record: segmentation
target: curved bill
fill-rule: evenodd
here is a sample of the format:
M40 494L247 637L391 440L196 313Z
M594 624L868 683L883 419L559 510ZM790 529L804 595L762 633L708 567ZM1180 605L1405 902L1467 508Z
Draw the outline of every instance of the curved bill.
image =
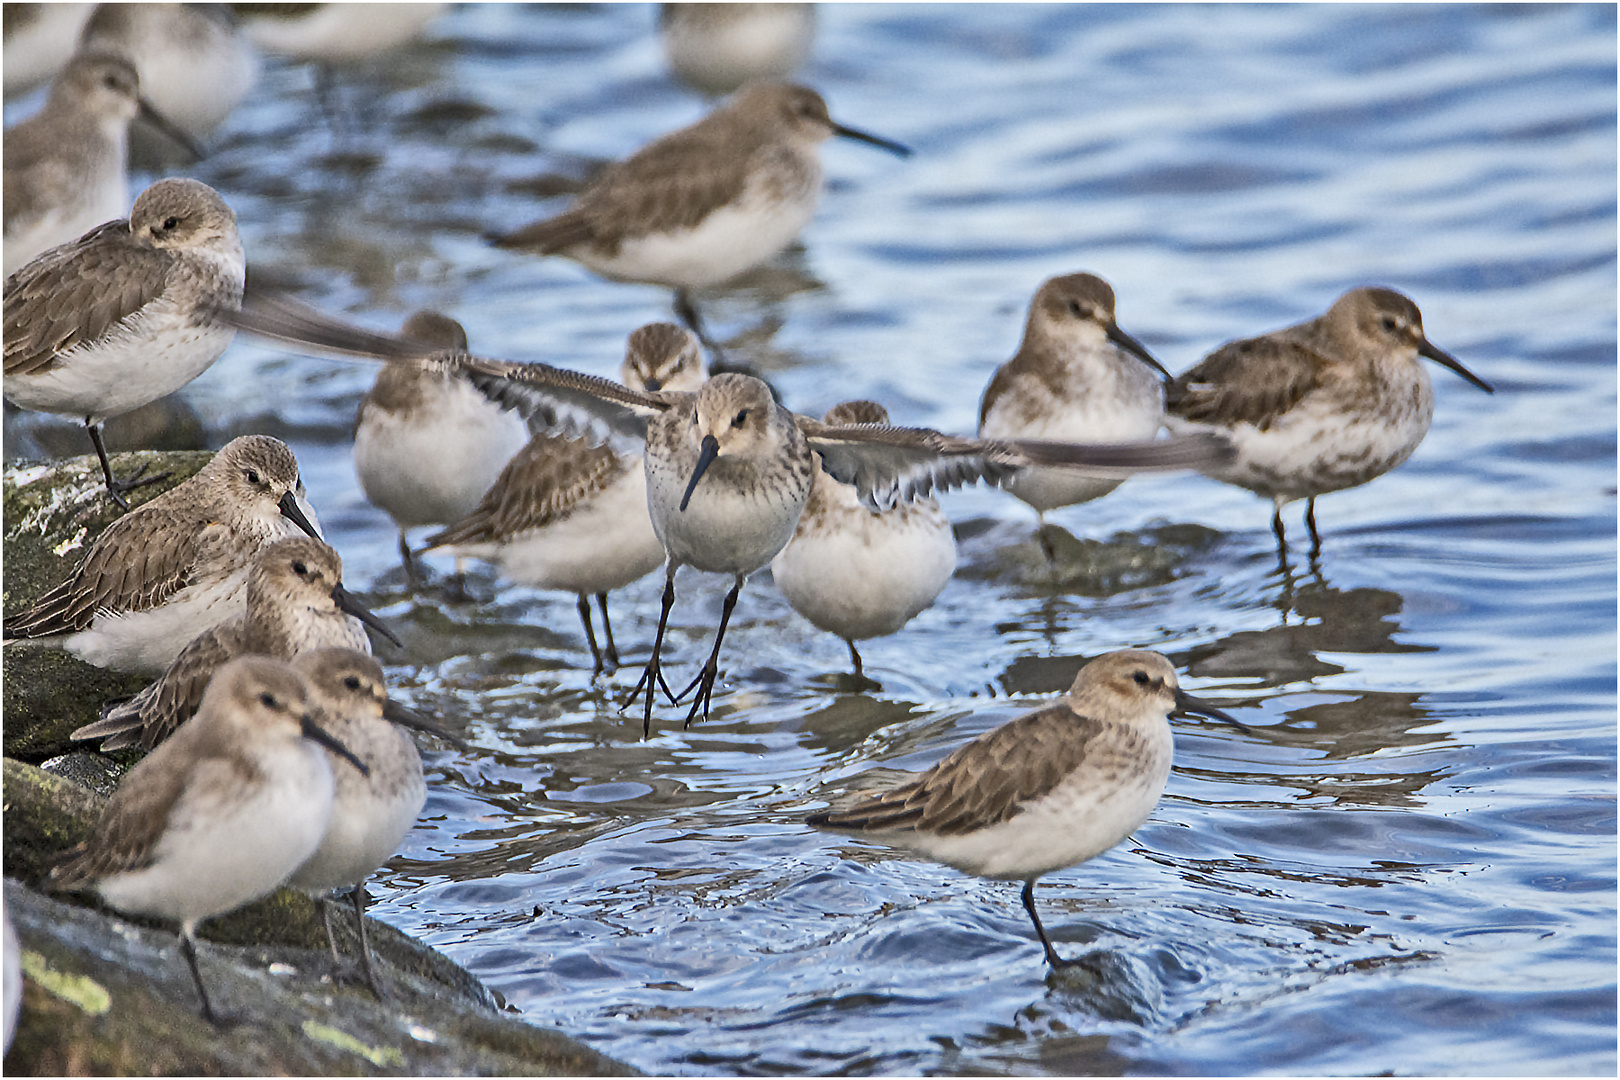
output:
M190 134L179 127L155 109L145 97L139 97L137 106L139 118L177 144L189 154L194 162L202 160L206 154Z
M281 514L297 525L309 536L316 539L323 539L319 529L315 527L304 513L294 492L289 490L278 500L278 507Z
M1167 380L1171 378L1170 374L1155 357L1153 357L1141 343L1120 328L1116 323L1110 322L1105 328L1106 336L1110 341L1144 361L1149 366L1164 376Z
M712 435L705 435L700 445L700 453L692 476L680 502L679 509L684 512L695 488L707 469L718 456L719 450L717 439Z
M302 721L302 733L304 737L325 747L333 753L348 761L364 776L369 776L369 768L365 763L336 738L322 728L318 726L310 715L306 714Z
M472 749L470 744L421 713L395 701L388 700L384 703L383 718L402 727L425 733L448 743L458 750L464 751Z
M835 123L831 127L832 133L837 136L867 143L889 151L901 157L909 157L913 152L910 148L900 143L856 129Z
M1425 338L1418 347L1419 355L1426 357L1451 370L1486 392L1494 394L1494 388L1488 383L1471 372L1452 356L1432 344Z
M340 610L359 619L364 623L374 629L397 647L402 647L402 643L379 618L356 599L340 583L333 588L331 595L335 603Z
M1229 724L1244 732L1250 732L1251 728L1217 707L1213 703L1190 694L1178 688L1176 694L1176 712L1189 713L1220 720Z

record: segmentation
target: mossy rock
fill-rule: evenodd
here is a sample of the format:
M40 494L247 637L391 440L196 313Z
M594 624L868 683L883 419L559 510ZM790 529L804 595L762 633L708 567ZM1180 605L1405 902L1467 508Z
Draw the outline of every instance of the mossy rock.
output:
M17 612L70 575L91 543L123 513L107 496L97 459L91 454L49 465L17 465L6 469L3 482L4 612ZM151 681L150 677L96 668L55 647L19 641L5 646L3 661L4 754L35 762L76 747L68 737L73 730L98 718L105 703L132 696ZM145 464L149 473L170 473L164 480L128 494L132 507L145 503L189 478L211 459L212 452L132 453L111 456L117 476L129 476Z
M22 940L26 981L22 1019L5 1066L11 1074L416 1074L627 1075L628 1068L554 1032L538 1029L501 1013L497 996L446 957L382 922L366 919L373 960L390 1000L379 1003L362 987L332 983L321 911L310 897L285 888L252 905L200 925L200 963L216 1008L249 1022L221 1033L199 1019L196 994L171 926L109 912L90 895L47 895L37 890L57 856L89 835L105 801L87 788L8 758L3 773L6 911ZM334 920L344 954L352 956L358 943L351 914L343 909Z

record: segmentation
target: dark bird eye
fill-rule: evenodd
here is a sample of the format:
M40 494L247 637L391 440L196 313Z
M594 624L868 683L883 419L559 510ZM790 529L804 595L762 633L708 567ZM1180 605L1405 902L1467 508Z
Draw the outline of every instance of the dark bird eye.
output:
M346 688L352 691L356 691L360 689L361 683L358 677L352 675L345 678L343 683Z
M1397 328L1397 322L1394 317L1385 315L1381 320L1383 329L1387 332L1394 332Z
M736 414L733 422L733 426L741 426L746 423L748 416L748 409L743 409Z
M1137 670L1132 677L1137 684L1145 687L1149 685L1150 679L1145 671Z
M276 699L271 693L266 692L259 695L259 700L262 705L268 708L273 708L277 707L278 703Z
M1071 315L1077 318L1085 317L1081 304L1077 301L1072 300L1068 302L1068 309Z
M302 576L308 573L308 566L302 561L296 561L291 565L295 573Z
M162 224L163 231L172 231L177 228L180 223L180 219L176 216L171 215L165 218Z
M259 473L254 469L249 468L245 473L246 479L252 484L257 485L262 482Z

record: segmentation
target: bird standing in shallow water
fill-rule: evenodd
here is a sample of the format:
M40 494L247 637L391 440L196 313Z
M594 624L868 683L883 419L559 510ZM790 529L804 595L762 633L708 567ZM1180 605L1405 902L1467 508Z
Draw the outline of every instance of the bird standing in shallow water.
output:
M1082 668L1064 699L1019 717L973 740L933 767L880 794L864 793L850 804L808 817L807 823L907 849L979 877L1023 881L1022 901L1053 968L1075 964L1057 955L1035 909L1032 889L1040 876L1090 860L1120 843L1146 820L1163 792L1172 763L1173 739L1167 716L1182 711L1238 723L1216 707L1181 690L1173 667L1163 655L1148 650L1126 650L1102 655Z
M1344 293L1323 316L1262 336L1228 343L1173 380L1166 389L1166 426L1178 433L1216 432L1232 440L1236 456L1200 468L1205 474L1274 500L1272 527L1282 555L1287 556L1281 508L1303 497L1313 559L1321 552L1314 507L1317 495L1357 486L1390 471L1411 456L1430 428L1434 402L1432 385L1419 357L1430 358L1490 394L1494 388L1426 339L1419 308L1406 296L1385 287L1362 287Z
M640 448L624 451L583 438L540 431L514 455L471 513L428 538L426 550L443 549L495 562L504 578L535 588L564 590L577 594L577 606L593 658L593 675L620 665L607 608L607 594L645 576L663 563L666 556L648 515L645 472ZM672 324L655 322L631 333L620 373L623 384L637 391L694 392L707 378L698 341L690 332ZM599 647L592 623L589 599L594 595L600 608L605 647ZM413 366L393 363L387 370Z
M911 151L900 144L833 122L824 101L814 90L792 84L769 82L749 85L697 123L664 136L597 175L563 213L495 238L497 246L567 256L609 279L665 285L676 290L676 309L683 321L712 348L690 297L691 290L720 284L770 259L795 239L812 218L823 186L818 144L835 135L869 143L905 157Z
M390 515L399 533L399 550L409 583L414 587L418 575L406 535L409 528L456 522L472 511L511 458L524 446L530 433L519 416L492 403L467 381L450 373L409 365L390 365L383 367L357 410L353 452L356 473L368 501ZM424 311L410 315L399 333L429 349L466 352L469 342L459 322L434 312Z
M1169 374L1135 338L1121 330L1115 318L1115 293L1103 279L1086 272L1049 279L1038 289L1030 305L1024 336L1015 356L996 370L981 399L979 427L980 438L1040 438L1092 443L1152 440L1163 424L1163 381ZM1040 542L1050 564L1056 555L1045 529L1046 512L1103 496L1123 480L1089 477L1071 470L1031 469L1003 483L1004 488L1038 512Z
M956 546L951 524L933 496L917 497L880 513L862 505L855 487L839 482L819 467L792 539L771 561L773 581L794 609L819 629L838 635L847 643L857 682L863 679L863 662L854 642L895 633L937 598L950 579L956 565ZM835 406L823 418L830 427L859 424L889 425L888 411L873 401L848 401Z
M1031 440L961 439L929 429L867 424L834 426L794 414L776 403L767 384L750 376L730 373L715 376L694 392L638 391L612 381L542 364L486 359L453 352L425 354L418 343L346 324L284 296L256 295L242 310L223 309L217 316L230 325L320 353L422 364L460 372L494 400L523 410L532 424L549 429L576 423L646 442L644 464L651 522L667 557L663 607L651 657L630 700L646 689L644 732L649 730L654 695L660 687L674 702L697 690L687 721L708 714L722 640L741 585L748 575L766 564L791 538L807 498L816 461L834 478L853 485L866 506L881 510L940 489L983 480L994 483L1031 466L1066 466L1119 477L1137 471L1191 468L1227 451L1219 438L1203 437L1098 445ZM681 695L672 694L660 675L660 651L673 599L675 573L681 565L735 576L723 609L714 647L701 673Z

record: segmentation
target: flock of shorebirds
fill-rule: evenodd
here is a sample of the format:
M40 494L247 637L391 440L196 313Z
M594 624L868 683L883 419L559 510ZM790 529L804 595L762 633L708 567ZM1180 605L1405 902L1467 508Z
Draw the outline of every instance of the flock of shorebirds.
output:
M141 95L145 72L104 38L66 63L40 113L5 134L4 394L15 405L83 421L115 503L159 477L116 477L99 434L102 421L176 391L209 367L241 330L314 353L383 363L359 411L353 457L365 493L398 524L402 559L414 568L406 530L436 524L425 549L489 561L511 582L574 593L597 674L618 666L606 595L663 565L666 585L650 655L626 705L639 700L645 736L657 697L691 701L685 723L709 716L727 623L745 579L766 566L795 610L847 641L859 676L858 640L894 632L936 599L956 565L950 525L931 492L981 480L1005 488L1039 513L1101 497L1138 470L1193 469L1272 499L1277 544L1286 553L1281 507L1304 499L1314 558L1320 544L1314 498L1370 481L1409 458L1428 430L1434 405L1425 357L1490 392L1491 386L1427 340L1417 305L1391 288L1351 288L1316 319L1223 346L1177 376L1117 324L1113 289L1089 272L1053 277L1034 293L1021 346L987 384L976 438L895 426L877 402L846 401L818 420L791 412L753 375L705 372L706 335L692 295L773 258L810 222L823 184L818 145L836 135L906 155L903 145L835 122L816 91L765 78L803 60L815 17L808 5L687 5L665 14L665 34L727 55L730 69L701 64L711 90L742 86L704 118L601 170L560 214L494 239L500 247L569 257L603 277L672 287L682 324L654 323L630 332L619 383L545 364L478 357L455 321L424 311L393 334L356 326L274 292L244 289L245 257L232 210L217 191L192 179L161 179L115 213L130 121L162 112ZM392 854L424 803L421 760L402 726L433 729L432 722L390 702L364 626L392 636L342 585L339 555L325 544L289 448L253 434L230 442L194 477L123 515L90 546L71 577L5 620L5 638L57 642L89 663L153 673L158 681L75 734L152 751L123 778L93 838L52 874L58 888L95 890L114 909L176 920L206 1016L214 1017L194 956L195 924L287 883L319 893L345 887L361 911L364 879ZM857 795L808 821L908 848L976 875L1024 881L1023 901L1052 966L1062 966L1032 903L1036 878L1107 851L1145 821L1167 782L1173 711L1237 721L1179 688L1174 667L1159 653L1124 649L1092 660L1060 701L1013 720L887 791ZM731 576L711 653L679 694L665 680L660 657L681 566ZM713 42L750 17L788 32L770 64L749 68Z

